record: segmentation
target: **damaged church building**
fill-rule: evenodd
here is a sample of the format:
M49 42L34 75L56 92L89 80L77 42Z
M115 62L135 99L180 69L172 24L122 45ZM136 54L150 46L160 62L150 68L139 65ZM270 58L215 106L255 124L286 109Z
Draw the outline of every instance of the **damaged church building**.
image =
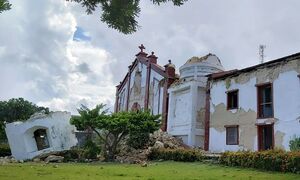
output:
M9 144L13 157L19 160L24 160L31 159L39 155L48 153L53 152L68 150L73 146L77 145L77 139L75 135L76 127L70 124L71 113L67 112L62 112L59 111L55 112L51 112L48 114L41 113L37 113L33 115L27 120L23 122L18 121L16 122L6 124L5 129Z
M115 112L134 110L150 110L152 114L161 114L162 124L161 129L176 137L181 138L185 144L212 152L217 152L247 150L254 151L278 148L289 150L289 141L296 136L300 136L300 53L295 54L240 70L225 71L219 58L212 53L202 57L193 57L187 60L179 69L179 75L175 73L175 65L170 61L164 66L157 65L157 58L152 51L151 56L144 52L145 47L141 44L140 49L123 80L116 87L116 93Z

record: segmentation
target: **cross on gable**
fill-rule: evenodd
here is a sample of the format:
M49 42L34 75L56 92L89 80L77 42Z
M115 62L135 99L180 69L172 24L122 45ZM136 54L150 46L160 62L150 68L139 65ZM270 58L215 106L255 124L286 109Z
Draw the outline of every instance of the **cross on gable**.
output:
M143 44L142 44L139 46L140 52L144 52L143 51L145 48Z

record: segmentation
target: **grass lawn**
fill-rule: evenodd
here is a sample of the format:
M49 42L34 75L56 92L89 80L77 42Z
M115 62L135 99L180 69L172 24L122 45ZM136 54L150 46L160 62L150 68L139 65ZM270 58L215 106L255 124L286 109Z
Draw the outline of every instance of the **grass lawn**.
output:
M278 179L300 179L300 175L292 174L289 173L265 172L248 169L235 168L199 163L168 162L150 162L147 167L142 167L139 165L100 163L90 164L69 164L71 163L61 164L39 164L32 163L0 165L0 180L36 180L40 179L45 180L88 180L96 179L100 180L113 179L147 179L149 180L160 179L205 179L269 179L273 180Z

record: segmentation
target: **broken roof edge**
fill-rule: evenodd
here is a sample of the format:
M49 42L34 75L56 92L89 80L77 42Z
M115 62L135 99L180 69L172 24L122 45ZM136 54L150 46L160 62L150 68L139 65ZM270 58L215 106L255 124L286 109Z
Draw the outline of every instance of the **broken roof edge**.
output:
M279 58L274 60L270 60L270 61L252 66L238 70L239 69L234 69L232 70L215 73L213 73L206 76L210 79L208 80L215 80L224 79L228 77L234 77L239 75L240 74L253 71L259 68L266 67L271 67L276 65L281 62L287 61L298 60L296 59L300 58L300 52L293 54Z
M203 56L193 56L187 60L184 64L184 65L189 64L193 64L202 62L206 60L208 60L206 59L210 56L215 56L217 57L215 54L209 53Z
M63 113L64 114L70 114L71 117L71 112L65 111L52 111L48 113L47 114L39 112L35 113L28 118L27 120L22 121L18 120L13 122L7 123L4 124L7 125L11 124L15 125L18 125L30 122L37 120L43 119L48 117L52 117L53 114Z

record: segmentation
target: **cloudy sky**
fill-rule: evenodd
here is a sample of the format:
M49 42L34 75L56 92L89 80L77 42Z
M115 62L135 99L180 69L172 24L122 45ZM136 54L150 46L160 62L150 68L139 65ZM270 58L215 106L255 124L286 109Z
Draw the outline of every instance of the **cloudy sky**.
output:
M56 0L9 0L13 5L12 10L0 14L0 101L15 97L23 97L40 105L47 106L54 110L66 110L76 113L76 109L81 103L91 107L98 103L105 103L112 107L114 103L115 86L121 81L127 70L128 65L134 60L134 56L138 51L137 46L143 43L147 52L154 51L159 58L158 63L164 66L170 58L178 68L189 58L193 56L203 56L210 52L216 54L221 60L226 69L242 68L259 63L258 48L259 44L266 44L266 59L269 60L298 52L300 51L300 0L294 0L205 0L189 0L183 7L175 7L170 3L159 6L152 5L150 0L142 0L140 16L138 20L141 27L138 32L131 35L124 35L108 27L99 20L101 10L92 15L86 15L84 11L78 4Z

